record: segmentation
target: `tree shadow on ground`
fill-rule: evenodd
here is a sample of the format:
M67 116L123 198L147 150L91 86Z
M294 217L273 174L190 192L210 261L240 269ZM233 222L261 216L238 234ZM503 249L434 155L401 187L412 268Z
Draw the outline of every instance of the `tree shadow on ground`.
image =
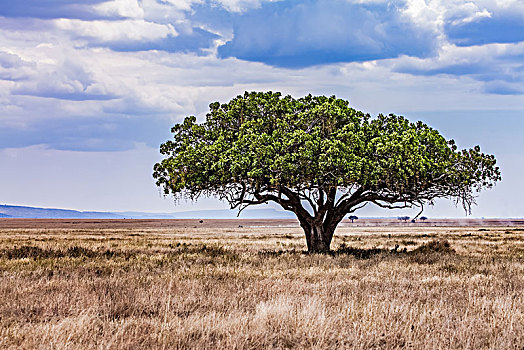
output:
M413 262L424 263L432 263L439 259L437 257L444 255L454 254L455 250L451 246L447 240L435 240L425 243L410 251L405 248L400 249L399 245L396 245L394 249L378 248L358 248L349 246L344 243L339 246L336 250L332 250L321 254L333 256L352 256L358 259L370 259L376 256L402 256L409 257ZM258 252L259 256L270 257L277 257L285 255L292 255L297 254L312 255L318 253L310 253L306 251L290 250L282 250L274 251L269 250Z

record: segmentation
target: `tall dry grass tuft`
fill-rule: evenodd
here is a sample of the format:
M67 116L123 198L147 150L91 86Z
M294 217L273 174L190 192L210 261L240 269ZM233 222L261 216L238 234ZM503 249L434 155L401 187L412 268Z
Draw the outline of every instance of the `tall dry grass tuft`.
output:
M521 349L524 345L524 233L515 228L446 228L343 228L338 231L333 254L319 255L304 254L302 237L298 228L204 228L178 230L158 228L134 230L124 229L32 230L0 229L0 349L214 349L218 348L245 349L265 348L284 349L400 349Z

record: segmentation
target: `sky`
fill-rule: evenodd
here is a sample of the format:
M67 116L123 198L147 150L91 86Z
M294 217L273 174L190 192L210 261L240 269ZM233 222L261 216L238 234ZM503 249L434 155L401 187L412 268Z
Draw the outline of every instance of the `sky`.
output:
M212 101L226 102L245 91L278 91L298 98L307 94L335 96L349 100L352 107L373 115L393 113L427 123L465 149L479 144L483 152L496 155L503 179L495 188L481 193L472 212L472 217L524 217L524 186L520 183L524 172L524 15L523 0L411 0L399 1L361 0L0 0L0 203L82 210L163 212L227 208L226 204L210 198L176 204L160 194L151 175L154 163L160 160L159 145L171 137L170 126L193 114L202 121ZM427 217L464 217L466 212L449 201L439 201L424 212ZM369 206L357 215L398 215Z

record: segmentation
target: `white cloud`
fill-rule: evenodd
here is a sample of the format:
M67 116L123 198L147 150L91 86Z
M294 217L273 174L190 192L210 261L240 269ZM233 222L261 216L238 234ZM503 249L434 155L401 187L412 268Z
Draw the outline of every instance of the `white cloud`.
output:
M516 11L522 13L524 13L524 3L520 0L480 0L479 3L483 6L487 7L491 9L496 8L500 8L500 9Z
M442 45L438 56L424 59L405 57L396 59L348 64L338 64L291 70L269 67L263 64L233 59L218 59L212 54L206 56L158 51L138 52L115 52L107 48L98 48L83 44L105 41L153 40L176 34L173 25L143 20L87 21L63 19L49 22L55 24L40 33L6 29L0 30L3 47L0 51L0 78L15 80L2 82L3 92L0 96L0 108L6 120L28 124L33 118L50 118L67 116L141 115L144 119L152 115L170 116L176 121L189 114L205 115L209 102L216 100L224 101L246 90L279 90L299 96L310 92L318 94L336 94L348 99L357 107L373 113L395 111L417 111L438 108L496 108L501 105L518 109L523 97L487 95L483 91L484 81L478 81L474 74L421 74L429 70L445 70L448 66L483 64L507 69L516 81L508 84L518 84L523 74L516 67L520 61L508 60L508 56L524 55L522 44L498 44L461 48L450 45ZM431 0L426 3L412 0L406 10L408 14L437 24L444 16L438 13L445 6L453 3L456 9L460 2ZM176 21L190 21L182 14L203 1L176 1L155 3L171 10L171 19L177 17ZM262 2L223 1L215 4L234 10L234 6L259 6ZM154 4L148 0L141 2L146 17ZM416 76L406 68L418 70Z
M502 12L507 14L524 16L524 2L517 0L481 0L477 1L461 0L407 0L403 13L411 18L412 21L423 27L428 27L441 32L443 31L443 26L447 24L462 24L469 23L492 17L494 12Z
M101 21L88 21L65 19L58 19L54 21L56 27L67 32L72 33L79 37L90 38L98 41L107 42L128 41L151 40L156 40L177 35L175 28L170 24L159 24L142 20Z
M285 1L283 0L215 0L215 2L219 4L227 10L233 12L244 12L253 9L258 8L265 2L274 2Z
M388 61L392 70L400 72L411 73L418 75L435 75L468 76L472 79L476 79L482 84L492 81L500 80L506 82L505 87L515 85L514 90L516 93L523 90L516 86L524 83L524 66L519 58L524 56L524 42L515 44L488 44L480 46L459 47L449 44L443 46L440 51L438 56L424 59L412 57L403 57L396 60ZM510 88L500 91L506 93L510 91ZM491 87L490 92L497 92Z
M445 5L439 0L407 0L405 8L402 11L404 15L410 18L413 22L422 27L430 29L434 31L440 31L444 21Z
M458 23L468 23L476 21L483 18L491 18L492 16L492 14L486 9L481 10L483 11L477 11L473 14L460 20ZM454 22L455 25L458 22Z
M29 72L34 68L34 64L30 62L25 61L18 55L10 50L3 51L4 49L0 47L0 80L15 81L23 80L28 78L30 74Z
M94 6L94 10L98 13L103 16L110 17L121 17L137 19L142 19L144 16L144 12L142 8L136 0L112 0Z
M178 11L189 11L191 10L193 5L198 4L202 4L206 1L202 0L161 0L160 3L163 3L168 4Z

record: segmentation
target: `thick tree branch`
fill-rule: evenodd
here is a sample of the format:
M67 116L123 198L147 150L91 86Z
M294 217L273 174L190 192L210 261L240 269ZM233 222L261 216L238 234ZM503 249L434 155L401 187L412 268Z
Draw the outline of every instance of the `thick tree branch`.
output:
M279 187L282 191L289 199L284 199L280 197L273 194L263 194L256 192L254 195L257 200L262 203L269 201L273 201L277 203L282 206L286 210L293 211L300 219L307 220L311 220L311 215L303 207L301 203L300 199L298 195L292 191L284 187Z

